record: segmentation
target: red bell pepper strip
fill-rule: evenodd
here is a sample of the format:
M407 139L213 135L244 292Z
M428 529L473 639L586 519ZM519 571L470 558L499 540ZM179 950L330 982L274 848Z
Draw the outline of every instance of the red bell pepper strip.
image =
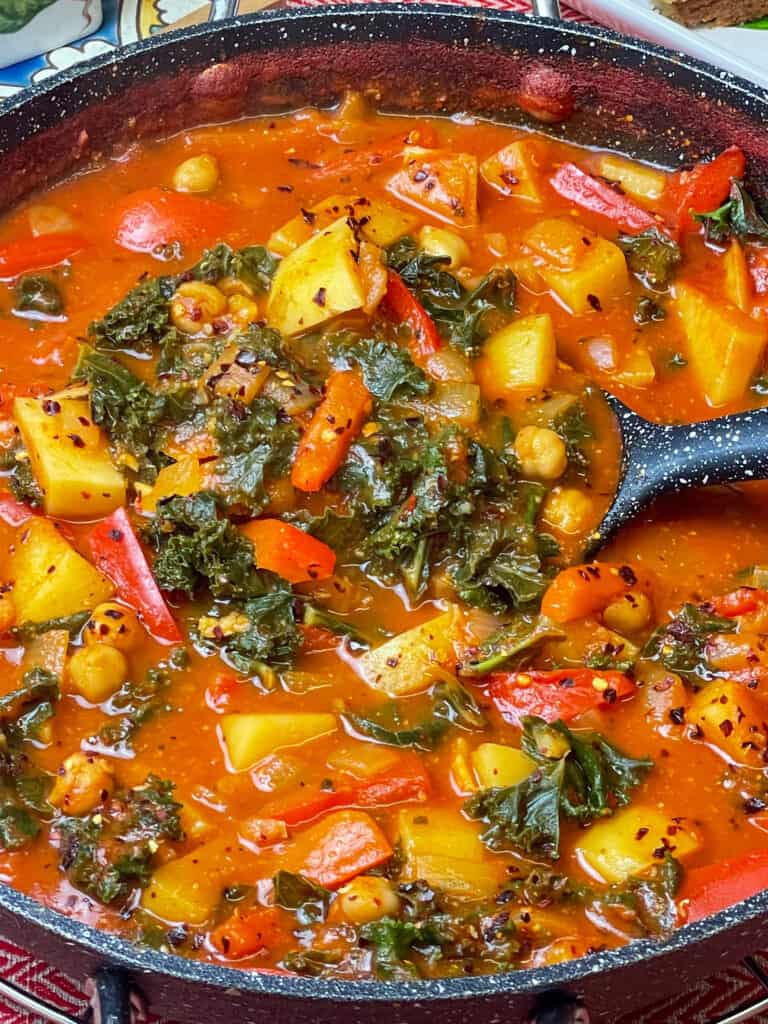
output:
M733 905L768 888L768 850L758 850L737 858L687 871L678 898L681 918L688 923L692 923Z
M230 960L238 960L274 946L281 936L280 918L283 914L277 907L256 907L243 913L235 911L230 918L209 933L209 941L222 956Z
M55 266L74 255L89 245L85 237L72 233L56 233L48 235L20 239L0 247L0 279L7 280L28 272Z
M119 508L95 527L88 537L89 547L96 567L114 583L122 599L140 614L149 630L157 638L174 644L182 641L182 636L155 580L145 555L124 508Z
M184 245L206 242L224 236L233 225L234 217L232 208L215 201L184 193L178 193L157 187L132 192L119 204L116 217L115 240L121 247L138 252L152 252L159 247L178 241Z
M301 874L318 884L330 889L336 889L354 877L390 859L394 851L386 837L374 820L365 812L352 810L334 812L305 831L298 837L293 848L286 853L288 868Z
M311 420L301 439L292 468L291 481L295 487L306 492L317 492L331 478L343 461L354 439L360 431L372 408L372 398L358 371L335 371L327 380L324 398L315 410Z
M589 669L495 673L490 676L489 695L503 718L512 725L522 728L522 718L533 714L551 722L561 719L566 722L589 710L606 708L635 693L636 686L627 676L617 671L600 672Z
M667 187L666 196L670 203L672 224L680 232L696 231L699 227L692 214L714 211L725 202L729 194L731 179L739 179L744 176L746 161L743 151L738 146L731 146L711 161L698 163L691 169L678 172Z
M705 604L717 615L729 618L735 618L752 612L768 602L768 591L751 587L740 587L730 593L711 598Z
M591 212L603 216L625 231L633 233L640 233L658 224L656 220L648 211L643 209L625 195L614 190L611 186L583 171L573 163L562 164L550 179L550 184L557 193L566 199Z
M558 623L564 623L589 616L602 610L615 599L630 591L638 589L647 592L652 587L652 579L647 570L621 563L594 562L570 567L560 572L551 583L542 599L541 612Z
M412 332L410 346L413 357L416 362L422 361L442 348L443 343L433 320L407 287L400 276L394 270L389 270L387 288L382 307L383 312L398 324L406 324Z
M302 653L308 653L325 652L335 650L342 644L344 637L322 626L309 626L305 624L299 624L298 628L302 638Z
M254 545L254 556L257 567L274 572L293 584L303 582L326 579L333 575L336 559L335 552L327 545L301 529L279 519L256 519L242 526L241 531Z
M18 501L13 495L8 492L0 492L0 519L8 525L15 527L21 526L32 517L39 514L37 511L26 504Z

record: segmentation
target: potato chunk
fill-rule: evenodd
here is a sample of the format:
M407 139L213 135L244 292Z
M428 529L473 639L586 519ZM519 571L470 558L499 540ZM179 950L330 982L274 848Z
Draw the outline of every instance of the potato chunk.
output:
M540 204L543 197L540 165L542 157L542 145L535 140L521 140L512 143L486 159L480 166L481 177L490 186L506 195L520 198Z
M288 714L273 713L269 714L229 714L222 718L221 727L230 763L235 771L247 770L266 756L286 747L297 746L333 732L337 726L336 716L326 713L298 713Z
M399 837L404 857L403 878L410 880L423 879L431 886L445 891L454 897L472 899L487 897L496 891L503 874L503 866L487 853L479 839L480 827L464 819L458 811L445 808L423 808L401 810L399 817Z
M491 398L502 398L519 391L540 391L547 387L554 373L556 364L556 342L550 314L542 313L519 318L492 334L485 343L482 358L477 368L484 393Z
M104 433L92 422L88 399L59 397L43 398L17 398L14 403L14 415L30 457L35 476L44 496L44 508L52 516L94 518L106 515L125 503L125 485L122 476L112 462Z
M549 219L538 223L527 232L524 238L525 245L533 253L535 266L544 283L577 315L601 310L609 301L626 293L629 288L629 276L624 255L618 246L573 220Z
M462 617L458 609L453 609L423 624L396 636L374 649L365 653L359 660L358 665L365 680L370 686L391 696L405 696L426 690L437 680L444 677L446 671L455 668L454 644L462 639Z
M269 239L268 248L282 256L286 256L316 233L343 216L353 216L359 223L362 237L380 247L386 247L412 230L419 223L416 216L400 210L390 204L358 195L335 194L310 207L308 214L300 213L274 232Z
M768 742L768 703L744 685L726 680L714 680L703 688L692 700L687 717L689 723L698 726L707 741L721 751L729 761L762 768L765 764L764 756Z
M89 610L114 595L114 586L70 545L53 523L44 519L33 518L18 530L16 542L9 561L9 572L19 623L44 621L53 618L69 616L79 611Z
M311 329L345 312L361 308L367 299L357 263L358 243L344 216L320 233L312 237L288 255L281 263L272 282L267 309L267 318L270 324L285 335L295 335Z
M697 850L701 840L686 819L668 816L654 808L633 805L620 811L610 818L592 825L577 842L577 852L590 868L606 882L621 882L629 876L641 873L659 861L667 850L680 860Z
M471 753L471 762L480 787L484 789L517 785L530 775L536 766L533 760L521 750L507 745L495 743L482 743Z
M477 219L477 195L478 173L477 159L473 154L415 147L406 147L403 156L403 167L389 181L387 187L394 195L407 202L411 203L452 224L466 226L474 224Z
M755 371L768 339L768 325L754 320L737 308L710 297L691 285L681 283L676 286L675 308L685 333L687 342L685 354L701 389L710 405L717 406L735 401L743 396Z
M663 172L612 153L601 154L599 165L599 174L608 180L618 182L624 193L641 202L652 202L659 199L666 188L667 178Z
M725 294L732 304L745 313L749 313L752 308L752 284L743 247L737 239L733 239L723 258L725 273Z

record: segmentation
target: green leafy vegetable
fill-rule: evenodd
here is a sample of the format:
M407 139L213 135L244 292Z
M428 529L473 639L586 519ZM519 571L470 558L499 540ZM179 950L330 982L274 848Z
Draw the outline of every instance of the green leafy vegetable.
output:
M372 646L370 640L355 626L348 620L330 612L310 604L305 604L302 619L304 626L325 628L336 634L348 638L352 649L367 650Z
M642 325L661 322L665 320L667 315L665 309L649 296L645 295L641 295L637 300L633 318L636 323Z
M20 624L12 629L12 634L20 640L26 643L47 632L54 631L67 631L72 639L77 637L90 617L90 612L84 611L75 613L69 616L54 618L39 622L29 622Z
M721 244L732 236L746 242L768 241L768 223L759 211L753 199L741 181L732 178L728 200L716 210L700 214L694 214L694 219L704 225L707 239Z
M166 332L170 329L169 302L175 290L177 282L176 278L166 276L144 280L130 291L125 297L108 311L102 319L92 322L88 329L88 337L95 349L149 351L161 341Z
M617 242L624 253L630 270L634 273L650 288L657 291L663 291L667 289L682 258L682 254L678 245L656 227L652 227L637 235L619 235Z
M302 875L280 869L274 877L273 882L275 903L282 908L294 911L300 925L308 926L325 921L332 896L330 891L314 883Z
M479 646L477 653L472 660L464 663L461 670L461 675L482 676L497 669L519 654L528 651L546 641L565 638L565 634L559 626L545 616L533 616L521 614Z
M645 935L667 936L677 927L678 911L675 899L680 887L683 874L681 866L670 852L665 850L663 860L653 866L645 876L632 876L623 883L611 886L604 895L597 897L597 902L620 907L625 915L628 910L633 912Z
M170 674L165 668L149 668L142 682L126 681L112 697L109 703L110 713L117 716L99 730L99 737L101 745L112 748L118 756L130 756L132 738L142 725L157 714L171 709L163 697L163 692L170 684Z
M407 350L392 342L374 338L362 338L336 346L334 354L337 362L344 368L354 365L360 366L366 388L377 398L383 401L401 400L414 395L426 394L430 388L429 382L421 369L414 364Z
M706 660L706 648L711 637L715 634L733 632L733 620L713 614L704 607L686 603L672 620L656 629L643 648L642 657L661 662L667 670L689 677L712 678Z
M23 449L18 449L15 456L10 477L8 482L12 493L17 500L27 504L34 508L42 508L44 497L35 477L29 457Z
M213 283L225 277L236 277L259 293L267 293L280 261L263 246L255 245L236 251L225 243L219 243L212 249L206 250L200 260L182 276L185 280L193 279Z
M15 301L15 309L22 311L30 311L50 316L60 315L64 309L64 301L58 286L50 277L42 274L25 274L18 279L14 287Z

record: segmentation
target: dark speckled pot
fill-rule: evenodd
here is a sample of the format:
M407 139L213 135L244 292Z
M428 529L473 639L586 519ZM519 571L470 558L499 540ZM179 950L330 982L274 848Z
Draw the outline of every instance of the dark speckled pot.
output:
M531 96L546 97L548 109L573 115L551 127L560 137L623 148L672 166L737 142L750 155L751 188L768 195L768 96L749 84L692 60L600 30L472 9L378 5L269 13L164 35L78 66L20 96L0 110L0 207L139 138L167 134L187 125L333 100L346 85L366 89L385 109L447 113L466 110L520 123ZM679 991L767 941L768 892L678 932L666 942L645 941L566 964L496 976L413 983L335 982L218 968L139 948L59 915L0 884L0 926L5 934L83 980L105 962L125 967L159 1013L188 1022L233 1020L241 1024L361 1022L522 1022L540 992L560 988L582 996L594 1020L608 1021L669 992Z

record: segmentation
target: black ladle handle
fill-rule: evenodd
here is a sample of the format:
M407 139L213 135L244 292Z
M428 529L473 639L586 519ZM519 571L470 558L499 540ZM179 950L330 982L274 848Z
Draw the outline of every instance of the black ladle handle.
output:
M535 16L550 18L554 20L561 20L561 15L560 4L559 0L532 0L532 11Z
M615 535L618 529L633 519L662 494L676 492L692 487L768 478L768 407L686 425L665 426L645 420L612 395L605 396L616 415L620 431L623 451L618 488L612 506L588 542L584 557L590 558Z

